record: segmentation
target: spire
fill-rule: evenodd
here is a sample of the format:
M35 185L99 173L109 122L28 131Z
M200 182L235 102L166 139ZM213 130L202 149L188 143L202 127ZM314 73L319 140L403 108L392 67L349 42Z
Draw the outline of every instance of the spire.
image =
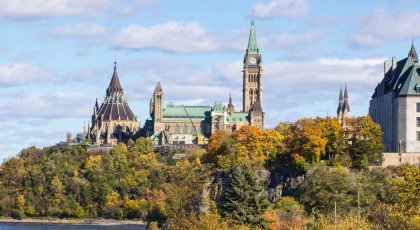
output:
M120 83L117 72L116 67L117 62L115 60L114 65L114 70L111 81L110 82L109 86L107 90L107 96L109 96L114 93L119 93L123 94L123 90Z
M350 112L350 109L348 101L348 97L347 88L345 84L344 99L343 108L342 108L344 113L345 110L347 110L347 112Z
M247 52L249 54L258 54L259 52L258 46L257 43L255 28L254 24L254 20L251 21L251 26L249 38Z
M343 97L342 88L340 87L339 101L343 101Z
M231 114L235 112L235 110L234 106L232 102L232 98L230 93L229 100L229 102L227 107L226 110L229 114Z
M96 98L96 101L94 109L95 107L95 110L99 110L98 98Z
M156 86L154 91L157 92L162 92L162 89L159 81Z
M414 42L412 39L412 45L410 50L408 54L408 57L411 57L416 64L418 62L418 58L416 50L414 46Z
M346 101L348 98L347 88L345 84L344 98Z

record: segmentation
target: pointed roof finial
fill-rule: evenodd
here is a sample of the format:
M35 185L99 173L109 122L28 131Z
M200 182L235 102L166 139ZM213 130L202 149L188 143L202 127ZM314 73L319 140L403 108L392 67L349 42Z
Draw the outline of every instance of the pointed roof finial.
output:
M114 62L114 71L116 69L117 59L116 60L116 55L115 53Z
M230 104L232 104L232 99L231 94L230 92L229 103Z

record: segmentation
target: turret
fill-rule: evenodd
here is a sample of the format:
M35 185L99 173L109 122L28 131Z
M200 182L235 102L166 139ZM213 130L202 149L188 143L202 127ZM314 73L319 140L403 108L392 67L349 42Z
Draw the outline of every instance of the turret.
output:
M411 57L415 63L418 63L418 56L416 50L414 46L414 42L412 42L412 45L408 54L408 57Z
M157 122L161 122L162 121L163 103L163 91L161 87L160 82L158 82L156 86L154 91L153 104L153 114L154 114L153 118L155 123Z

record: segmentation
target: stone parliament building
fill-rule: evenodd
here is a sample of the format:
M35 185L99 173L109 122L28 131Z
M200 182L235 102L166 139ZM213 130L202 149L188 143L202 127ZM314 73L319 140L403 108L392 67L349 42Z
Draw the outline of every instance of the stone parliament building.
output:
M115 62L114 71L105 98L99 107L98 101L94 104L92 119L92 127L88 127L87 138L91 140L93 144L102 145L114 145L121 140L125 142L129 139L140 135L150 137L154 144L205 144L210 136L219 130L225 130L231 132L245 125L250 125L263 130L265 125L265 114L263 110L262 65L261 55L258 46L254 22L252 20L247 49L243 61L243 107L241 111L236 111L230 95L229 102L225 107L221 101L215 101L213 105L201 106L192 106L176 105L169 103L164 108L164 89L159 81L156 86L149 105L149 115L142 129L140 127L137 118L130 109L119 80Z

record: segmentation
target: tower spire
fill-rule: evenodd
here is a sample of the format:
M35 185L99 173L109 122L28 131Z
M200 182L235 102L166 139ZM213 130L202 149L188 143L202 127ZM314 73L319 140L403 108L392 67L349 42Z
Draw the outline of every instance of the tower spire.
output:
M348 98L348 96L346 84L345 83L344 97L345 100L349 99Z
M343 96L342 89L340 86L339 100L339 101L343 101Z
M254 21L253 19L251 22L251 26L249 38L247 52L249 54L258 54L259 52L256 36Z
M114 93L119 93L123 94L123 90L121 86L117 72L116 67L117 62L115 60L114 63L114 70L109 86L107 90L106 95L109 96Z

